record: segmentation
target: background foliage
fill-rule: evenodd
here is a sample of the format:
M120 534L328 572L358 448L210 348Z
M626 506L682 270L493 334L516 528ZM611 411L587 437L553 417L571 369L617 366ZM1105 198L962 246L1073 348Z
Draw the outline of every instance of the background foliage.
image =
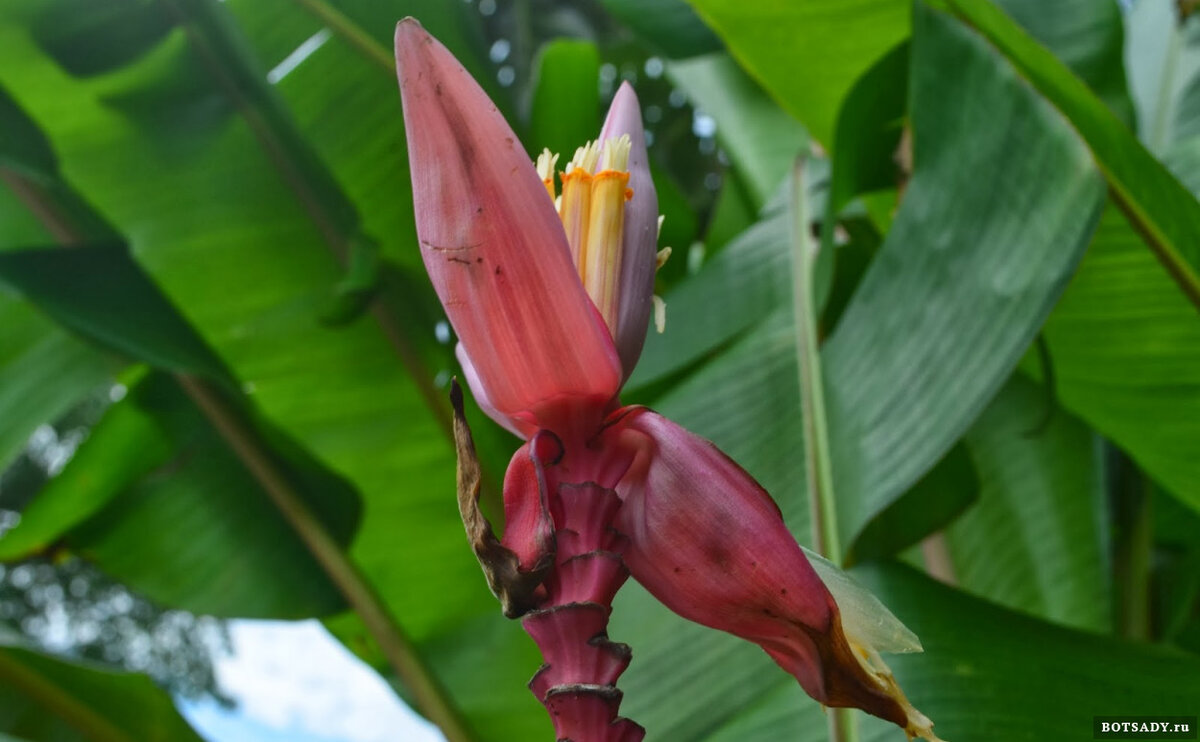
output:
M1094 714L1194 714L1200 700L1200 189L1200 27L1191 3L1003 0L530 0L526 2L403 0L8 0L0 11L0 627L0 737L30 740L175 740L196 738L144 671L175 693L214 692L201 637L225 617L317 618L457 740L548 739L549 723L524 684L539 663L533 644L500 614L465 543L455 506L446 396L454 345L419 261L390 43L395 20L412 14L454 51L488 89L529 148L567 150L593 135L616 84L630 79L641 97L672 260L659 276L669 315L666 334L652 335L624 401L647 403L721 445L774 493L799 540L810 542L797 309L790 268L793 158L809 152L806 200L822 247L812 285L843 561L921 637L927 652L891 661L900 682L947 740L1084 739ZM679 620L631 584L617 599L610 635L635 647L622 709L659 740L821 739L820 710L756 648ZM175 660L156 663L124 653L113 600L133 633L176 627ZM493 498L514 440L471 411ZM38 627L63 606L78 622L67 645L50 646ZM894 739L900 733L864 717L861 739Z

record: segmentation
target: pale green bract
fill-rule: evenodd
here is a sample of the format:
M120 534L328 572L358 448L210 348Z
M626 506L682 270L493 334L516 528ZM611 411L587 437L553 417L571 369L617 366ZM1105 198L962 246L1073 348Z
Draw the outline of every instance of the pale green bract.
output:
M894 615L877 597L829 560L805 547L804 552L820 578L835 599L841 612L843 628L847 636L880 652L897 653L912 653L923 652L923 648L917 636Z

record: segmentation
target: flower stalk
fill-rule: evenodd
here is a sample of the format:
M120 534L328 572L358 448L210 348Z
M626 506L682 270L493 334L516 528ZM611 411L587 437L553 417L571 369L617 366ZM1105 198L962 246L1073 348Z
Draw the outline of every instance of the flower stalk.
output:
M811 234L803 155L795 160L792 173L792 225L793 314L797 337L796 345L802 409L813 544L818 553L837 564L842 558L833 483L832 464L825 409L824 393L817 334L817 309L815 303L813 274L819 246Z

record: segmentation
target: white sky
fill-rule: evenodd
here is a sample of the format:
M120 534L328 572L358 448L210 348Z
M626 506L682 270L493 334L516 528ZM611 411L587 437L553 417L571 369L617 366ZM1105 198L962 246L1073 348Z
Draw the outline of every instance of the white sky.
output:
M211 703L181 704L181 710L200 734L211 742L385 742L445 742L439 731L404 706L381 677L351 654L317 622L231 621L234 655L214 659L219 686L238 701L239 707L230 714Z

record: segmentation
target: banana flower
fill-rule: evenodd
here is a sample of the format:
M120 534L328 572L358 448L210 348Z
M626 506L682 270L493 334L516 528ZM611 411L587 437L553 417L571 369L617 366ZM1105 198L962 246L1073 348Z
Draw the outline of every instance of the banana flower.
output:
M504 532L498 539L478 508L479 472L457 385L452 389L459 465L459 504L472 546L506 615L520 618L546 659L529 686L551 715L557 739L578 742L638 742L646 732L618 714L617 678L630 662L631 650L605 634L613 595L630 575L679 616L756 642L814 698L826 706L854 706L895 723L909 735L934 739L930 721L911 706L878 656L878 625L899 625L882 606L821 562L825 582L793 538L772 499L745 471L711 444L645 407L622 407L617 396L640 354L653 311L658 212L636 95L627 83L618 90L597 141L580 148L556 176L557 157L546 151L534 164L498 110L452 54L411 18L396 27L395 49L411 170L419 245L425 266L459 340L457 351L469 386L483 411L525 440L512 458L504 480Z

